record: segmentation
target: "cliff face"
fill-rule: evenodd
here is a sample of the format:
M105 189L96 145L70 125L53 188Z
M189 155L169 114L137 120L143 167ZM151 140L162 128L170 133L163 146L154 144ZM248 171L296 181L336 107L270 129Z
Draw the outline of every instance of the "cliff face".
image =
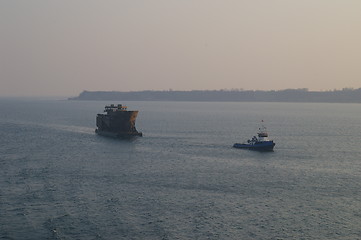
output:
M321 92L313 91L309 91L306 89L290 89L275 91L241 91L237 90L233 91L220 90L214 91L150 91L128 92L117 92L95 91L94 92L86 91L82 92L78 97L70 98L70 100L103 100L126 101L216 101L220 102L224 101L239 102L319 102L342 103L361 103L361 88L357 89L347 89Z

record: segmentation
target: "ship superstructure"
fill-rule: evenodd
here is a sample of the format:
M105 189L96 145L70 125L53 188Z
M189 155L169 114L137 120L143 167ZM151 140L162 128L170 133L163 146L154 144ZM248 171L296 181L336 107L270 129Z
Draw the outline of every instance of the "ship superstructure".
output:
M104 109L105 114L97 114L96 123L97 129L95 130L98 134L107 136L118 137L123 137L142 136L142 133L137 131L135 126L135 122L139 111L128 111L126 106L120 104L116 105L112 104L105 107L105 111Z

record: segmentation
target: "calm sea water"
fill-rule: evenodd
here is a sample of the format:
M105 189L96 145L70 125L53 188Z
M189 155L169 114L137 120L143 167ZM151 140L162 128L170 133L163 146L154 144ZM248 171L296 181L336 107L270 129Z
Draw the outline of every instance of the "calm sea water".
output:
M110 102L0 99L0 238L5 239L361 239L361 104L279 103L218 103L172 102L122 102L132 109L140 110L136 124L137 129L143 132L144 136L131 141L111 139L95 135L95 116ZM271 138L276 142L275 152L263 153L232 148L233 143L243 141L255 135L261 120L265 121Z

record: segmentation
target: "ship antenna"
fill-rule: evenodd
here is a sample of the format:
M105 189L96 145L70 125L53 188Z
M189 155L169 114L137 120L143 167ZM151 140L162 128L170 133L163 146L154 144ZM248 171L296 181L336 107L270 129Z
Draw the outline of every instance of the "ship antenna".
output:
M262 126L262 130L265 131L266 131L266 127L264 125L264 120L262 118L261 122Z

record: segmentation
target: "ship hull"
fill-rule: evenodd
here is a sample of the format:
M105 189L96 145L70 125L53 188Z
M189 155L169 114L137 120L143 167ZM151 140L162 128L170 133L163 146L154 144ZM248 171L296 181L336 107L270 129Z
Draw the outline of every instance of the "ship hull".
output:
M94 131L99 135L108 137L117 138L125 138L140 137L142 136L142 132L116 132L104 131L97 129Z
M106 114L98 114L96 119L96 123L97 129L94 131L98 134L103 136L119 138L126 138L138 136L142 136L142 133L137 131L135 127L135 122L139 111L110 111Z
M235 148L246 149L260 151L273 151L275 144L273 141L269 141L265 142L258 142L254 144L246 144L236 143L232 146Z

